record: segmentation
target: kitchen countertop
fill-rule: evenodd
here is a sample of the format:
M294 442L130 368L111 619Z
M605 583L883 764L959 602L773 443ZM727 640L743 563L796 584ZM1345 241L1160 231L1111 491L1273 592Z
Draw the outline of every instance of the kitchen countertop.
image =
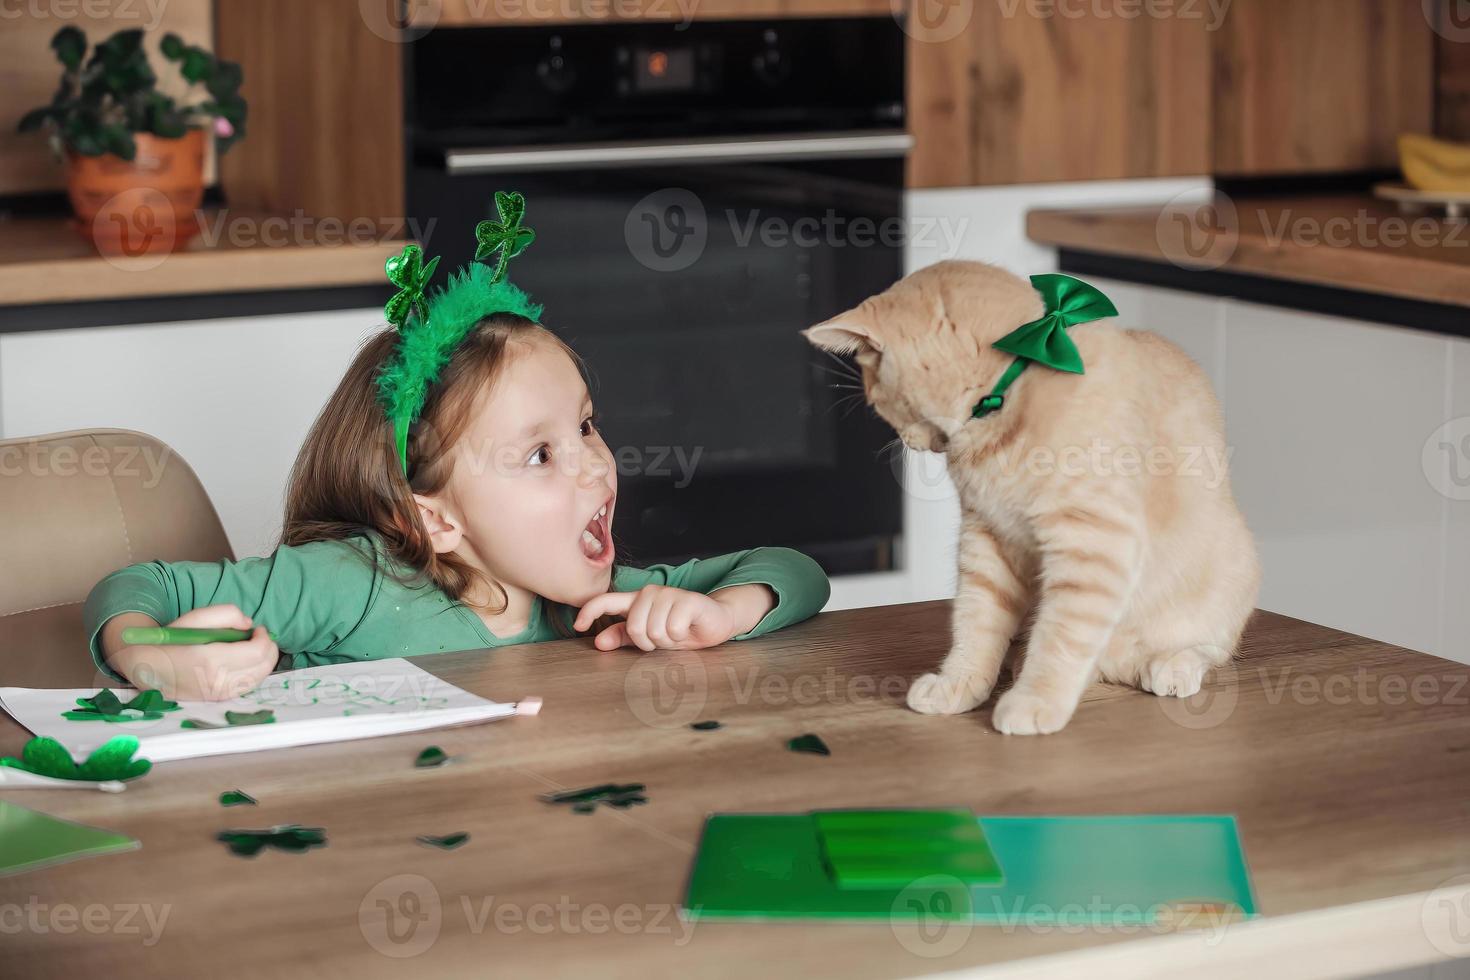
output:
M19 217L0 221L0 320L8 320L5 329L23 329L21 311L35 313L49 303L75 307L157 301L158 319L168 319L169 298L276 294L330 290L366 291L365 295L389 294L383 263L406 243L368 228L267 213L205 208L202 233L179 252L155 256L104 258L75 230L72 217Z
M1470 667L1267 612L1253 614L1236 664L1208 678L1204 694L1185 702L1109 685L1093 685L1068 728L1053 736L1003 737L989 728L991 706L957 717L920 716L902 703L909 680L939 663L950 643L947 601L830 612L781 632L699 653L598 653L583 639L420 657L415 663L475 694L504 700L543 695L541 715L436 732L162 764L119 796L70 790L3 791L6 800L140 838L142 849L0 879L0 909L135 909L170 912L156 944L140 929L11 928L4 956L15 976L197 976L234 963L268 975L401 976L407 954L415 973L532 975L661 976L729 975L890 977L987 967L987 976L1336 976L1375 973L1470 953L1470 797L1464 792L1470 757ZM964 805L981 814L1236 814L1262 917L1176 936L1129 928L940 926L927 936L890 924L682 922L676 913L703 824L710 812L802 812L820 808ZM222 827L295 823L326 828L330 846L310 853L234 858L213 838ZM647 783L648 805L579 815L538 802L539 793L612 781ZM472 840L451 855L414 844L414 835L469 831ZM830 758L789 752L785 741L810 731L831 746ZM432 741L455 760L442 770L415 770L411 760ZM0 715L0 753L18 754L26 733ZM239 787L260 805L221 810L218 793ZM720 719L720 731L689 731L688 723Z
M1364 194L1223 199L1222 204L1189 204L1031 211L1027 220L1028 235L1034 241L1069 252L1147 262L1176 269L1184 280L1191 274L1243 275L1456 308L1470 308L1470 222L1399 212L1396 206Z

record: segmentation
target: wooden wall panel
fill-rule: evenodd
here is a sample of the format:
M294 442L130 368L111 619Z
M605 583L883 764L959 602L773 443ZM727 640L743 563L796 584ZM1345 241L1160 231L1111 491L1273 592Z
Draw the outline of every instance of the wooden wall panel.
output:
M221 55L242 63L246 80L242 91L250 105L248 136L223 157L221 174L227 200L233 206L287 214L300 210L315 218L337 218L347 223L364 217L393 226L405 215L402 116L402 45L371 29L355 0L217 0L217 30Z
M160 89L178 96L188 88L156 50L163 33L174 32L189 43L213 47L212 0L172 0L161 5L136 2L125 4L5 4L10 12L0 19L0 129L0 195L53 191L65 189L63 166L53 158L44 134L18 134L14 128L28 110L49 102L57 89L62 69L50 47L50 38L61 28L70 25L82 29L94 45L119 30L143 28L151 32L147 39L151 62L160 79ZM206 163L206 183L214 183L215 173L212 145Z
M1090 5L1073 5L1071 15L1032 16L1025 4L984 3L973 7L973 21L963 35L941 42L913 41L910 46L910 119L919 146L912 166L912 186L952 186L1200 174L1209 171L1209 35L1206 19L1099 16Z
M1406 131L1427 132L1433 125L1435 35L1418 0L1234 0L1215 47L1214 171L1222 175L1325 172L1395 166L1397 134Z
M1435 133L1443 138L1470 142L1470 23L1456 27L1456 33L1451 33L1449 25L1444 28L1444 35L1437 37L1436 63L1437 67ZM1464 36L1457 32L1461 29L1465 31Z

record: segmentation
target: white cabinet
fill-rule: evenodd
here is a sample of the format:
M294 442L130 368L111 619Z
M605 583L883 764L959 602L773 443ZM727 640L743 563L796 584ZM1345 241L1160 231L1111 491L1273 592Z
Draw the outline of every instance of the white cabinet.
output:
M381 308L318 313L20 333L0 335L0 431L7 438L89 427L141 429L170 445L192 465L216 506L236 556L268 553L279 533L287 474L308 428L366 335L383 328Z
M1119 306L1121 325L1152 329L1180 345L1207 370L1224 407L1233 489L1259 546L1263 567L1260 607L1470 664L1470 506L1470 343L1420 331L1088 277Z

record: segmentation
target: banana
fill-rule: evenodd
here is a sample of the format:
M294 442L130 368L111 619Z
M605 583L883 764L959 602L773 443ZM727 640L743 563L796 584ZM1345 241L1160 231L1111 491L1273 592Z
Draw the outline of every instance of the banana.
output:
M1470 193L1470 145L1456 143L1416 134L1401 134L1397 140L1404 179L1413 187L1428 192Z

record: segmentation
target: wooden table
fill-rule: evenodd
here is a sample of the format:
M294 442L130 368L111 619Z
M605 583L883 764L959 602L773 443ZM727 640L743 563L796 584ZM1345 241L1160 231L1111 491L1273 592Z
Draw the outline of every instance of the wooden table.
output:
M143 849L0 879L0 952L6 976L315 975L694 976L902 976L990 965L1009 975L1325 976L1384 970L1470 952L1470 668L1270 613L1255 614L1239 661L1190 703L1097 685L1066 730L1050 737L1002 737L988 727L989 708L954 718L920 716L902 706L908 680L937 663L947 647L948 603L925 603L832 613L767 638L697 654L598 654L581 640L421 658L421 665L473 692L507 701L536 693L547 700L541 716L434 733L165 764L119 796L73 791L0 791L0 798L139 837ZM1236 813L1264 917L1205 933L970 928L948 956L912 929L874 925L682 923L676 913L704 817L714 811L782 812L869 805L963 805L985 814ZM293 822L327 828L328 848L236 858L213 838L219 829ZM537 801L540 792L611 781L647 783L647 806L581 815ZM818 732L833 749L830 758L788 752L786 739ZM416 834L471 833L464 848L443 853L414 843ZM414 755L433 742L457 758L444 769L415 770ZM220 808L217 794L238 787L257 797L259 807ZM16 753L25 733L9 719L0 722L0 750ZM693 732L687 722L718 718L721 731Z

